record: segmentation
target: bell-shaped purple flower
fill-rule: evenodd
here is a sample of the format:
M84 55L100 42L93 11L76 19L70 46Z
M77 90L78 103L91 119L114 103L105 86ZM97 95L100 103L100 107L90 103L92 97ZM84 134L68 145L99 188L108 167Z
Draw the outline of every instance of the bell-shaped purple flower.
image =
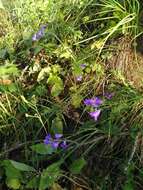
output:
M89 114L95 121L97 121L100 115L101 111L102 110L97 110L93 112L90 112Z
M57 141L53 141L51 145L53 149L55 149L59 147L59 142Z
M44 144L49 145L47 144L51 144L52 140L52 138L50 134L47 134L44 140Z
M55 139L59 139L64 135L61 134L55 134Z
M66 141L64 140L60 145L61 148L66 149L68 146Z
M85 99L84 102L85 105L95 107L99 107L103 102L100 98L96 97L89 99Z
M46 145L50 145L53 149L57 149L59 147L63 148L64 150L67 146L65 139L64 141L59 140L61 139L63 135L61 134L55 134L54 138L52 138L50 134L47 134L44 140L44 144Z

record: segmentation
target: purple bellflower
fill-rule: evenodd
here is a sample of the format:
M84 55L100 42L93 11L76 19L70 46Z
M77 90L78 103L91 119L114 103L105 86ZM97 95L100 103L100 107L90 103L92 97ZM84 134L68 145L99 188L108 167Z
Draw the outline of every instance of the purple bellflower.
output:
M68 148L67 147L67 144L65 140L61 142L61 139L63 135L61 134L55 134L54 138L52 138L50 134L47 134L44 140L44 144L46 145L50 145L53 149L58 149L56 148L60 147L64 149Z
M61 148L66 149L68 145L67 144L65 140L60 144L60 146Z
M95 110L97 111L90 112L89 115L96 121L97 121L99 116L100 116L101 110Z
M46 144L47 145L52 143L52 138L50 134L47 134L47 135L44 140L44 144Z
M85 105L95 107L99 107L103 102L100 98L96 97L89 99L85 99L84 102Z
M59 139L64 135L61 134L55 134L55 139Z

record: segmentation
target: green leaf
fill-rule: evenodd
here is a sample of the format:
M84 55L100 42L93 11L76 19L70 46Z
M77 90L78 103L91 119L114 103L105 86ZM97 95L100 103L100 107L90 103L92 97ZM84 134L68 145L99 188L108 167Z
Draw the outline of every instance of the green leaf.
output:
M7 64L0 66L0 76L3 77L7 77L9 75L18 76L19 75L19 71L16 65L15 64L7 63Z
M56 135L56 133L59 134L63 134L63 124L62 119L58 116L52 120L52 128L51 128L54 134L55 133Z
M7 179L6 182L7 186L12 189L19 189L21 185L19 179L12 178L14 179L11 178L9 179Z
M63 82L60 77L55 74L50 74L50 75L47 81L48 84L53 85L58 84L59 85L63 85Z
M59 167L60 166L60 162L56 162L58 163L55 163L51 165L44 170L43 171L41 175L40 184L39 189L42 190L46 189L50 187L54 184L55 181L57 181L60 175L61 171Z
M73 75L78 76L82 75L82 69L79 64L74 64L73 67Z
M40 177L39 176L35 176L37 177L32 178L28 183L26 186L26 188L38 189L40 181Z
M85 162L84 158L80 158L76 160L71 164L70 169L70 171L74 174L79 174L84 166L86 165L86 160Z
M46 94L47 90L46 86L42 85L38 85L35 89L34 93L36 94L34 95L40 96L44 96L42 95Z
M10 161L10 162L13 166L14 167L18 170L23 171L31 171L31 172L36 170L32 167L23 163L18 162L11 160Z
M77 108L79 107L83 98L81 95L77 94L73 94L71 98L71 102L74 107Z
M67 59L72 58L72 56L71 52L67 51L65 52L63 52L60 56L60 58L66 58Z
M123 188L123 190L134 190L134 186L132 182L127 182Z
M37 55L43 48L40 46L36 46L34 49L34 55Z
M10 83L12 84L8 85L8 88L7 86L8 91L12 93L13 92L19 91L18 90L18 85L17 87L16 83Z
M53 97L54 95L55 97L59 95L63 89L64 88L62 79L58 76L55 74L51 74L50 72L50 75L47 81L47 83L50 85L52 85L51 93Z
M2 165L3 165L5 170L5 174L7 178L22 179L22 177L21 172L14 167L11 163L10 160L4 160Z
M61 69L60 65L56 64L52 66L52 72L53 74L57 74L62 72L62 67Z
M48 78L49 73L51 72L51 67L48 66L44 68L39 72L37 79L38 83L39 82L42 80L46 77Z
M50 145L46 145L42 143L41 143L31 146L31 149L37 153L41 154L42 155L51 154L55 151Z
M5 58L7 54L7 50L5 49L1 49L0 52L0 59L5 59ZM1 4L0 2L0 6L1 8Z
M63 86L62 85L57 83L58 84L53 85L52 89L51 90L51 95L55 97L59 95L63 89Z

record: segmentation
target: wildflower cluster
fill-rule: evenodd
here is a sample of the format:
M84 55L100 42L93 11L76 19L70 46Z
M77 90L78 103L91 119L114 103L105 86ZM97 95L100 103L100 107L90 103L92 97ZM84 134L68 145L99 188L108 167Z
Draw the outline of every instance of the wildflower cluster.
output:
M102 110L98 109L100 105L104 104L103 103L103 100L99 99L101 98L95 97L90 99L86 99L85 98L84 103L86 106L90 106L94 108L96 110L94 111L89 113L90 116L96 121L97 121L99 116L100 116L101 112L101 111ZM104 94L104 97L108 99L109 101L114 95L114 93L108 93L108 92Z
M103 102L100 98L96 97L95 97L91 99L85 99L84 102L85 105L95 107L95 108L100 106Z
M99 109L97 109L103 102L100 98L96 97L89 99L85 99L84 102L85 105L90 106L94 108L95 108L95 111L89 113L90 116L96 121L97 121L99 116L100 116L101 110Z
M49 134L47 134L44 140L44 144L46 145L50 145L53 149L58 149L56 148L60 147L64 149L68 148L67 147L67 144L65 140L63 141L61 141L61 139L63 135L61 134L55 134L54 138Z

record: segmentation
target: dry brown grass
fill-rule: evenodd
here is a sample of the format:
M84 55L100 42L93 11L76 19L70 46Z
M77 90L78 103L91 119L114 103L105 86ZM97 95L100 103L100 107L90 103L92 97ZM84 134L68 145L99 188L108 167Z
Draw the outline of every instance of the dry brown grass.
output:
M132 45L133 43L132 39L129 37L123 37L115 41L113 45L116 46L115 51L112 56L113 57L109 60L109 64L110 70L114 71L114 77L118 79L118 80L122 78L122 82L125 81L134 87L139 90L143 90L143 55L139 54L141 53L136 52Z

